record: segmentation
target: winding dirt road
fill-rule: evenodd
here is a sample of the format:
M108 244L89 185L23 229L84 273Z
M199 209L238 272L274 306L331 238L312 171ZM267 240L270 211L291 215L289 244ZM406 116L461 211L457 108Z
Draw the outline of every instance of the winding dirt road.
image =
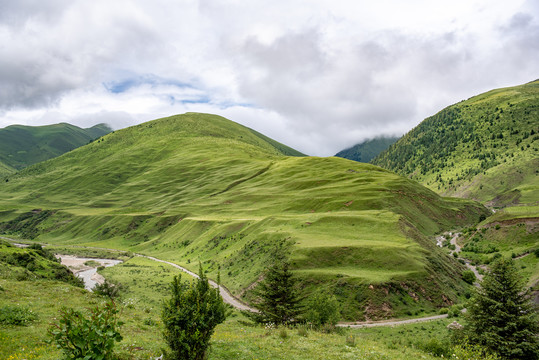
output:
M208 278L208 281L213 288L218 288L221 296L224 302L232 306L237 309L246 311L255 312L259 311L249 306L242 302L231 294L224 286L218 284L214 281ZM143 257L154 261L164 263L174 267L196 278L199 278L198 274L195 273L174 263L153 257L140 254L134 254L137 256Z
M393 326L407 324L417 323L443 319L448 317L447 313L442 315L438 315L426 317L409 319L403 320L387 320L367 322L344 323L344 321L336 325L339 327L362 328L378 327L381 326Z

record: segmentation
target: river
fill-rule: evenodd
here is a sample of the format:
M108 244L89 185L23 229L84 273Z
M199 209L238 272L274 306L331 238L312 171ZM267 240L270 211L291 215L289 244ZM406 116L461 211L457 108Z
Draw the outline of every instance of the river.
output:
M83 280L87 290L91 291L97 283L101 283L105 280L101 275L97 273L97 267L100 266L110 267L118 264L122 262L121 260L90 258L85 258L68 255L61 255L59 254L55 256L60 259L62 264L66 266L75 273L75 275ZM100 264L93 266L89 266L85 264L90 261Z

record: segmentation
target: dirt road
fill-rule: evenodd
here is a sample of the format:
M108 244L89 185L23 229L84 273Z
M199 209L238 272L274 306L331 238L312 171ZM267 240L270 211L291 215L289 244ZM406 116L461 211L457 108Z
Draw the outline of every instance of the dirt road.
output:
M446 314L441 314L443 315L438 315L420 318L409 319L401 320L388 320L367 322L345 323L340 323L336 325L340 327L361 328L366 328L384 326L393 326L406 324L417 323L447 318L449 316Z
M235 308L241 310L249 311L253 312L257 312L259 311L245 304L233 296L226 288L221 285L218 285L215 281L208 279L210 285L215 288L219 288L220 295L225 303L229 304ZM167 264L172 266L194 277L199 278L199 276L195 273L178 265L171 262L155 258L156 257L147 256L139 254L135 255L146 258L155 261Z

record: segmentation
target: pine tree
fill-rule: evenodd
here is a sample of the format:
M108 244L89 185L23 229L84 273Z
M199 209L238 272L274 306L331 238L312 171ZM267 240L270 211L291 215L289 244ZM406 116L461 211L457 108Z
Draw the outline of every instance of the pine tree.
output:
M177 360L201 360L205 358L205 353L215 326L224 321L226 317L226 309L218 289L211 288L204 273L200 267L198 280L191 282L181 282L181 275L174 277L171 288L172 297L163 304L162 319L164 326L164 337L172 352L165 358Z
M529 298L529 291L525 291L524 284L511 259L501 259L493 264L490 271L485 277L472 300L468 310L468 317L469 323L466 327L466 332L471 342L479 344L507 359L538 359L539 345L537 337L539 329L536 312Z
M296 286L296 281L289 269L289 263L286 261L277 261L268 270L263 281L259 283L255 290L255 294L259 297L260 301L255 307L261 312L252 316L256 321L266 323L273 323L277 325L284 325L296 322L303 310L300 304L301 299Z

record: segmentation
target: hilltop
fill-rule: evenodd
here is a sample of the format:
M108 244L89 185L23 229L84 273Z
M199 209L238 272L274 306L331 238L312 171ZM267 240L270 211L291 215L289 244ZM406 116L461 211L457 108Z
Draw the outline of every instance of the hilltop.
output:
M387 149L399 139L399 137L380 137L364 141L344 150L338 152L335 156L344 158L360 162L368 163L374 158Z
M99 124L85 129L65 123L42 126L33 126L13 125L0 129L0 176L8 174L24 168L28 166L60 155L83 145L112 131L106 124Z
M156 120L111 133L94 142L58 157L29 167L11 176L0 192L0 231L55 244L73 244L130 250L169 260L196 271L199 260L214 278L220 269L222 283L236 295L250 302L252 286L277 253L288 257L306 292L326 290L341 299L344 319L370 319L415 314L451 304L466 292L467 286L461 279L462 265L436 247L431 236L444 230L475 223L488 212L474 201L444 198L415 182L378 167L335 157L325 158L307 157L252 130L216 115L189 113Z

